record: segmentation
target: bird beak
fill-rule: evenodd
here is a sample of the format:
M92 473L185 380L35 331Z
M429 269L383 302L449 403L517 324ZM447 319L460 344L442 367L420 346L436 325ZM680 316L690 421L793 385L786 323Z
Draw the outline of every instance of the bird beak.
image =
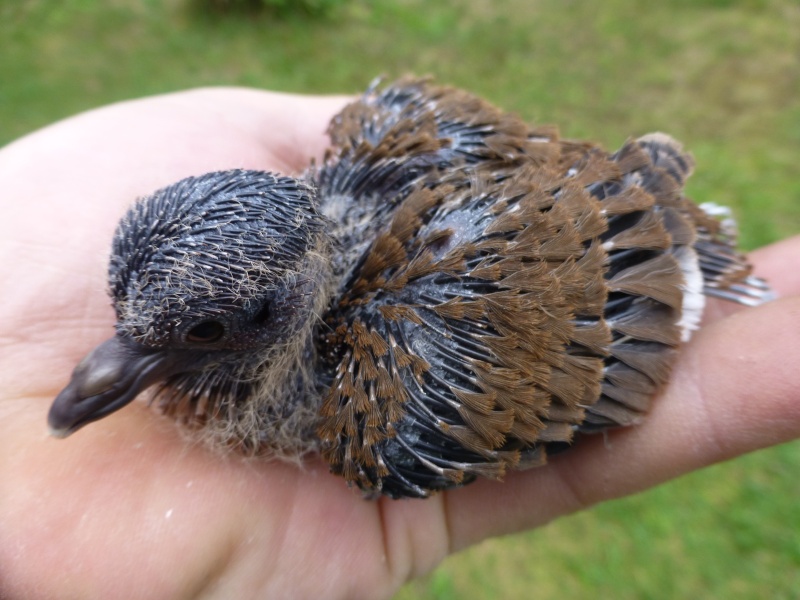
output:
M128 404L143 390L164 378L176 370L176 357L168 351L150 348L118 335L97 346L75 367L70 382L55 399L49 411L48 420L51 435L61 438L68 436L87 424L102 418Z

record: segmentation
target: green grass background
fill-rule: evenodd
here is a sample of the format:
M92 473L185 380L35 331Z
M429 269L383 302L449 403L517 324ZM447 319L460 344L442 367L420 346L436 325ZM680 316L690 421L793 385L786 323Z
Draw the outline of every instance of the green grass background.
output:
M629 136L662 129L683 140L695 155L699 167L688 185L694 199L731 205L740 218L743 244L750 248L800 232L800 3L796 0L675 0L656 3L643 0L462 0L344 0L326 17L287 13L280 15L248 10L212 11L188 0L0 0L0 145L67 115L109 102L200 85L234 84L308 93L358 92L376 75L427 74L474 91L534 122L558 123L566 137L588 137L615 147ZM800 598L800 446L796 443L768 450L688 476L633 498L612 502L537 530L486 542L449 559L430 575L403 588L397 598Z

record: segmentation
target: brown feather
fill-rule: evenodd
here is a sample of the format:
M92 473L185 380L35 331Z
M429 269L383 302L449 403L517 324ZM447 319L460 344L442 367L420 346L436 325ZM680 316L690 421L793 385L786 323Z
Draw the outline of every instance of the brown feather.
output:
M621 175L619 164L609 160L607 154L599 149L593 148L588 154L584 156L583 163L576 166L577 172L573 180L583 187L599 181L604 181L616 179Z
M576 405L569 406L559 402L557 402L550 405L547 409L545 416L548 421L575 424L579 423L584 419L585 411L583 407Z
M602 387L602 393L628 408L641 413L649 409L653 397L653 393L646 393L610 384L605 382ZM599 402L592 406L592 412L606 416L610 414L602 412L602 409L596 410L596 406L602 402L602 398ZM615 417L614 420L620 424L626 424Z
M603 214L610 216L626 214L633 212L651 209L655 204L655 198L640 187L636 186L629 186L624 189L618 194L605 198L601 203L601 210Z
M546 390L551 393L554 398L557 398L566 405L570 407L576 407L583 401L585 393L585 386L571 375L559 368L552 368L550 380L542 385Z
M496 281L500 279L501 275L501 271L499 266L497 263L493 263L488 259L484 259L473 269L467 273L468 276L479 279L490 281Z
M608 347L612 339L610 330L607 324L603 321L599 320L591 324L585 325L579 325L574 328L570 338L572 343L580 345L599 356L604 356L608 354Z
M634 248L641 249L667 249L671 247L672 241L663 224L663 216L653 211L647 211L641 217L637 223L614 236L604 243L607 250L617 250Z
M663 210L663 224L669 234L674 245L688 245L693 244L697 237L697 232L694 225L687 216L683 216L677 209L671 208L667 208Z
M529 444L533 444L541 440L539 435L545 426L540 419L537 423L528 423L515 420L509 432L510 436L511 436Z
M637 143L629 139L625 143L620 150L615 153L615 160L621 173L626 174L642 169L651 164L651 160Z
M611 352L614 357L651 378L658 385L664 384L668 379L676 353L674 348L653 342L634 344L625 343L612 345Z
M571 442L574 435L573 427L568 423L550 422L539 433L539 441L544 442Z
M487 415L495 408L497 394L492 392L488 393L481 393L471 392L457 388L451 386L451 390L459 401L470 410L480 414Z
M621 388L629 389L649 395L653 395L657 390L657 386L652 379L643 374L637 370L621 362L616 362L606 367L604 372L607 380L614 385Z
M457 410L467 426L488 442L491 449L499 448L504 443L506 438L505 434L509 431L513 423L513 412L505 410L496 410L486 414L482 414L474 411L462 405Z
M663 254L654 258L623 270L616 274L608 283L609 290L649 297L676 309L680 309L683 295L681 289L683 278L680 268L675 258L670 255Z
M484 438L468 427L454 425L447 428L445 432L448 436L453 438L461 445L468 450L485 456L489 456L492 449L491 445Z
M614 319L610 324L613 329L625 335L642 340L659 342L668 345L677 346L681 339L681 330L677 324L680 318L680 312L662 304L650 301L646 301L638 304L635 311L631 311L618 318Z
M641 420L641 413L636 410L631 410L626 406L608 398L601 397L589 410L593 414L601 416L612 421L620 426L626 426L635 424Z

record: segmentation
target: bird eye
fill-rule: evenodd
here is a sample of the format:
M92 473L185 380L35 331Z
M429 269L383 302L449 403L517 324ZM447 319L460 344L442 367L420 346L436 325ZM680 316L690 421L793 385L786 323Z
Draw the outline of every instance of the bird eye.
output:
M224 325L217 321L204 321L195 326L188 331L186 338L187 342L204 343L211 343L219 340L223 335L225 331Z

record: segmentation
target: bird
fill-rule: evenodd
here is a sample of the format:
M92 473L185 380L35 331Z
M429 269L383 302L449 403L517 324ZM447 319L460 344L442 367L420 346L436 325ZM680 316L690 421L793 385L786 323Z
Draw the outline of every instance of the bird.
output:
M713 204L696 205L683 190L695 162L677 141L661 132L630 139L612 153L593 143L562 138L554 126L531 125L469 92L409 76L390 83L378 80L330 121L326 156L296 177L237 168L189 177L136 201L122 218L113 237L108 273L109 292L117 320L115 335L85 356L49 410L50 433L61 438L122 408L148 388L152 403L184 430L213 447L249 455L299 461L314 453L366 497L421 498L483 478L501 479L510 471L537 467L590 434L639 423L668 379L678 351L699 325L707 296L754 306L770 300L773 294L736 247L736 228L728 210Z

